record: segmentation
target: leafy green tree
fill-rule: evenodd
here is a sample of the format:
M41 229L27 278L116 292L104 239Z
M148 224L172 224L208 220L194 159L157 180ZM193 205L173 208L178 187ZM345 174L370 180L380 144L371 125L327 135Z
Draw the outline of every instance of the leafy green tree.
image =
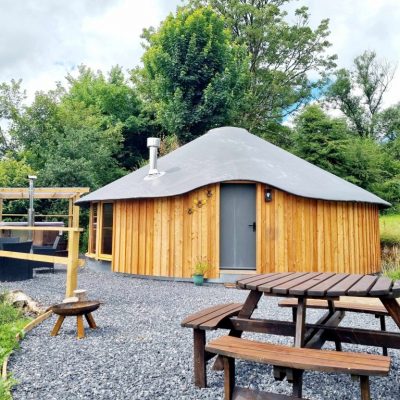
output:
M122 176L124 172L118 165L115 155L120 151L123 138L121 133L122 127L120 123L104 128L104 118L92 109L83 107L81 103L69 103L60 105L59 115L63 128L52 146L47 148L46 155L46 161L40 172L38 183L47 186L88 186L93 190Z
M376 131L379 132L380 136L386 140L391 141L395 140L400 137L400 103L395 105L391 106L379 113L377 120L377 127Z
M97 106L88 106L81 101L71 99L65 96L65 89L60 89L46 93L37 93L35 100L32 104L24 109L11 133L21 148L28 164L38 172L38 184L45 186L88 186L95 189L121 176L125 172L118 165L116 157L120 150L123 142L122 131L122 123L118 122L111 124L108 117L103 115Z
M21 80L18 81L13 80L9 83L4 82L0 84L0 155L4 156L6 152L14 150L14 143L12 142L12 138L8 133L9 130L18 119L26 96L24 91L21 87Z
M31 167L27 164L25 160L18 160L11 158L5 157L0 160L0 187L26 187L28 183L28 175L33 175L34 173Z
M394 69L391 64L378 60L375 51L367 51L355 58L352 70L344 69L339 69L335 75L335 81L330 87L327 93L327 102L333 104L347 117L352 127L361 137L382 138L387 133L379 128L384 126L381 115L383 98L389 87L394 75Z
M342 176L346 174L345 167L345 158L344 153L351 137L346 122L342 119L332 118L325 114L319 105L314 104L306 107L295 120L295 139L294 151L300 157L328 171L337 175Z
M74 103L80 102L89 108L95 109L104 117L104 122L105 126L120 125L124 141L123 146L117 156L118 163L127 168L136 167L143 155L147 154L146 143L146 137L149 136L146 120L142 113L143 106L138 96L136 91L125 77L122 69L118 66L113 67L106 76L100 71L95 72L82 64L79 68L79 73L76 78L71 75L67 76L69 87L63 99L64 102L68 101Z
M184 143L204 133L211 128L230 123L239 103L243 98L243 91L247 78L247 61L240 46L233 45L229 32L225 30L223 20L209 8L200 8L193 11L186 8L179 8L175 16L170 14L161 24L157 30L151 29L144 31L145 51L143 58L143 68L135 72L134 76L145 99L148 103L148 113L155 116L155 122L159 124L167 135L176 135L180 143Z
M326 170L380 196L390 202L396 203L400 202L400 193L395 194L399 184L399 177L400 165L393 155L389 154L385 146L370 138L364 138L351 131L344 119L330 117L317 105L312 105L305 108L295 120L294 150L297 155Z
M301 7L295 11L296 23L290 24L287 20L287 14L283 7L291 0L193 0L189 3L195 7L202 5L209 5L220 15L224 17L225 23L232 33L234 40L238 43L246 46L250 57L249 70L251 74L251 79L246 96L245 107L238 116L237 121L253 132L258 133L263 132L273 140L275 128L271 130L271 124L281 122L283 118L297 110L311 99L314 90L322 90L326 83L326 75L336 66L334 61L336 56L325 53L330 45L328 38L329 33L328 20L322 20L314 31L310 26L310 16L306 7ZM311 71L315 79L308 78Z

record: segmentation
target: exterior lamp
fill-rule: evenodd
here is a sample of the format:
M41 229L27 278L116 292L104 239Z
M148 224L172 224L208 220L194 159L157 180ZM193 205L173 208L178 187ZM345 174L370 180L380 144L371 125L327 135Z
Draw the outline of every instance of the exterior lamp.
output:
M265 188L264 193L265 202L271 202L272 200L272 190L269 188Z

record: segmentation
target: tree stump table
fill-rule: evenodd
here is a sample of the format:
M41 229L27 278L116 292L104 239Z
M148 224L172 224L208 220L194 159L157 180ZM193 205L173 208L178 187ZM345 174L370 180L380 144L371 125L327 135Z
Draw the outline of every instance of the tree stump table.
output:
M51 309L54 313L58 315L58 318L54 327L51 333L51 336L56 336L58 333L64 321L66 316L76 316L77 320L77 336L79 340L85 337L85 334L83 322L83 316L85 316L90 328L93 329L97 328L96 324L93 317L91 313L99 308L101 302L95 301L81 301L83 302L64 303L52 306Z

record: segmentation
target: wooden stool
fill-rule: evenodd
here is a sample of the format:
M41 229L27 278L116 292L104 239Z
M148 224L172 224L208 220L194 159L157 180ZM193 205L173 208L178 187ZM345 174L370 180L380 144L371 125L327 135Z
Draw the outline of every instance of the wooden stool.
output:
M64 303L56 305L51 308L54 313L58 315L58 318L54 327L51 333L51 336L56 336L58 333L64 321L66 316L76 316L77 320L77 336L79 340L85 337L85 334L83 320L83 316L85 316L90 328L93 329L97 328L96 324L92 315L92 312L96 310L100 306L100 302L90 301L84 301L82 302Z
M81 339L85 337L85 334L83 320L83 315L77 315L77 335L78 339ZM51 333L51 336L56 336L58 333L65 319L65 315L59 315L55 325ZM84 315L91 329L95 329L98 327L97 326L91 313L84 314Z

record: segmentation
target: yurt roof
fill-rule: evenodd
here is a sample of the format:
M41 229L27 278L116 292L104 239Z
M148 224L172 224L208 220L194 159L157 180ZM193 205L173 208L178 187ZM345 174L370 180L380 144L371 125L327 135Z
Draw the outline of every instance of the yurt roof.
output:
M385 200L314 165L250 133L245 129L233 127L222 127L211 130L202 136L158 159L158 170L164 173L154 178L146 179L149 171L149 166L145 166L81 198L77 204L95 201L102 201L124 199L154 198L180 195L209 184L234 180L254 181L264 183L289 193L308 198L337 201L349 201L373 203L385 206L391 206Z

